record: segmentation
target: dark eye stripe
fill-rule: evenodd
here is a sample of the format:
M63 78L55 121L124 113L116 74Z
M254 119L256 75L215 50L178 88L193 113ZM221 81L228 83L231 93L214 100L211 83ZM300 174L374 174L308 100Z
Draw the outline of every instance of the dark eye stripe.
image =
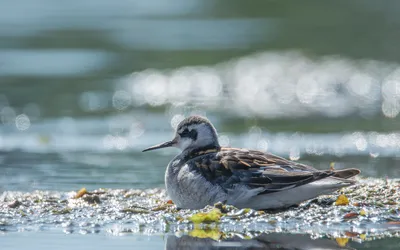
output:
M190 130L186 129L180 133L180 136L183 137L191 138L192 140L196 140L197 138L197 131L193 129L194 130L188 131Z

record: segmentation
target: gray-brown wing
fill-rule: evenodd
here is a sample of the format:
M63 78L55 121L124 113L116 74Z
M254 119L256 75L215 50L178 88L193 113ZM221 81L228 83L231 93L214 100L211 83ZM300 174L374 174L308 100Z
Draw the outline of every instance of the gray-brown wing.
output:
M264 190L260 194L279 191L292 188L334 175L333 171L320 171L308 166L290 161L280 157L253 150L238 149L232 148L223 148L217 153L204 155L193 159L197 169L210 181L223 187L229 189L236 184L244 184L251 188L261 188Z

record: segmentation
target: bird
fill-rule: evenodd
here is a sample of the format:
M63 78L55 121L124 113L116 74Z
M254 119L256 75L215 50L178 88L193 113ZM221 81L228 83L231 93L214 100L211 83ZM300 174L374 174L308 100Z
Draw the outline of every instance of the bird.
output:
M185 235L179 236L171 234L167 236L165 247L166 250L204 250L229 249L229 246L238 246L230 249L257 249L280 250L306 250L315 249L338 250L354 250L354 248L338 245L338 243L334 240L327 238L312 239L310 235L295 233L277 233L273 232L260 234L251 236L242 234L238 232L232 235L223 236L217 240L215 238L205 237L203 232L202 237L196 237L192 230L192 235ZM202 229L194 229L205 232L212 232L216 235L224 235L222 232L210 230L206 231Z
M318 170L313 167L286 159L270 153L242 148L221 147L219 143L216 129L208 119L202 116L192 115L182 120L176 128L175 135L172 140L146 148L143 152L170 147L178 147L182 152L174 157L167 166L165 173L165 185L168 196L179 209L201 209L209 205L213 205L219 202L239 208L251 208L257 210L282 209L298 205L305 201L316 198L320 195L329 194L344 187L356 184L355 180L348 179L359 174L360 170L353 168L338 170L331 169L327 170Z

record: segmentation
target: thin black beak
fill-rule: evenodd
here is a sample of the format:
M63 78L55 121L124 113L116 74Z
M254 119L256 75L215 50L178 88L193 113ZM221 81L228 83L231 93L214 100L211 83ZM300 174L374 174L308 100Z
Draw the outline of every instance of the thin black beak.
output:
M168 147L174 146L176 142L175 138L174 140L169 141L159 144L153 146L143 150L142 152L144 152L158 149Z

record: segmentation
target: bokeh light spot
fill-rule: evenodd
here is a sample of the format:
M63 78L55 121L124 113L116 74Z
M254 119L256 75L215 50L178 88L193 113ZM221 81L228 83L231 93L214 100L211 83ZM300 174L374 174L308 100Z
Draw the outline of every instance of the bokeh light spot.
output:
M31 125L29 117L25 114L19 114L15 119L15 124L18 130L23 131L29 129Z
M4 125L9 125L14 123L15 122L16 114L13 108L8 106L1 108L1 120Z
M220 134L222 135L219 135L218 139L220 146L225 147L229 146L230 144L230 140L228 136L226 135Z
M112 98L112 103L114 108L118 110L123 110L127 108L131 105L131 96L129 92L123 90L119 90L115 92Z
M142 123L137 122L133 122L131 126L130 125L129 136L131 138L137 138L144 134L145 130L145 129Z
M382 104L382 112L386 117L391 118L395 118L400 112L400 105L396 103L388 102L384 101Z

